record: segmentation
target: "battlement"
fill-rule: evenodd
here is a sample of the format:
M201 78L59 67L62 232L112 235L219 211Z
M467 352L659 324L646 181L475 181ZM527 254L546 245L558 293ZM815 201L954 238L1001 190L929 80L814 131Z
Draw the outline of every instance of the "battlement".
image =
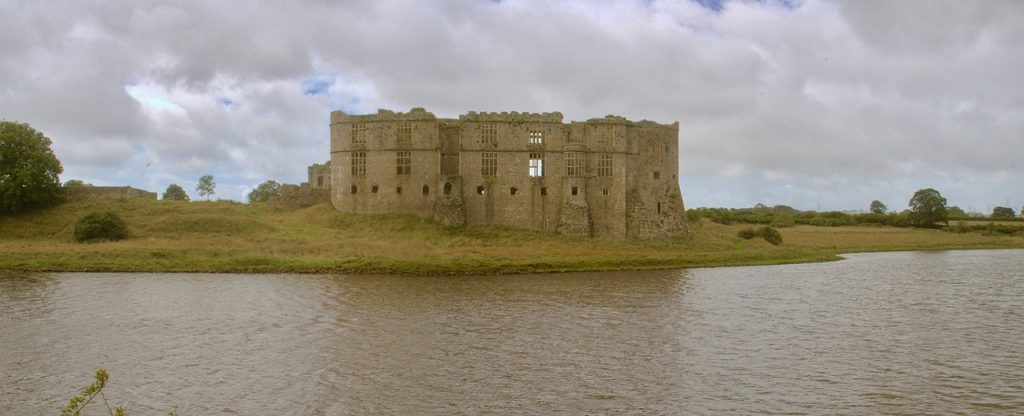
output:
M563 117L562 113L558 112L531 113L510 112L481 112L471 111L458 117L460 121L477 122L526 122L549 123L562 123Z
M421 107L414 107L408 113L396 112L386 109L378 109L377 113L373 114L359 115L350 115L339 110L331 112L331 124L350 123L383 122L406 121L436 121L437 119L435 115Z

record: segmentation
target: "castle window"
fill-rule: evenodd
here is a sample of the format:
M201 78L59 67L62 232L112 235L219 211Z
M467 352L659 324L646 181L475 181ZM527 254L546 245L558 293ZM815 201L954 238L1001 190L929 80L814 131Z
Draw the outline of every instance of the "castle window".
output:
M352 176L364 176L366 173L366 152L352 152L351 155L351 172Z
M598 157L598 161L597 172L598 176L603 176L605 177L612 176L613 169L612 168L612 154L600 154Z
M424 195L428 195L429 193L429 186L425 185L422 188L422 194Z
M657 213L660 214L661 214L661 204L659 201L657 204Z
M492 177L497 176L497 152L482 152L481 155L481 175L487 177Z
M660 179L660 172L658 171L654 171L653 174L653 179L657 180Z
M352 185L351 188L351 192L352 194L356 194L357 192L357 187L356 185Z
M451 194L452 188L452 187L451 183L447 182L444 185L443 189L443 193L446 195L447 195Z
M323 187L323 176L318 176L317 180L318 184L318 187Z
M481 132L480 140L482 146L487 146L489 145L493 147L497 147L497 126L494 124L488 123L483 125L482 123L480 132Z
M541 186L540 191L541 196L545 196L547 195L547 191L546 187L542 187Z
M510 190L510 195L516 195L517 192L517 188L515 187L511 187Z
M544 143L544 135L542 131L529 131L529 144L534 145L540 145Z
M602 189L602 195L606 196L609 195L609 190L607 188L603 188L605 189Z
M410 122L405 121L403 122L399 122L397 126L397 144L400 146L407 146L411 144L411 134L412 130Z
M407 151L400 151L396 153L396 157L397 175L411 175L411 152Z
M571 194L575 196L576 195L578 195L578 187L576 186L572 186L571 189Z
M540 177L544 176L543 165L543 153L529 153L529 177Z
M607 145L610 141L610 139L613 133L613 126L609 125L601 125L597 127L596 142L597 145Z
M566 176L583 176L584 172L584 164L583 153L579 152L565 152L566 162Z
M371 192L375 194L378 193L379 189L379 186L377 185L373 185L371 189Z
M485 186L481 185L476 188L476 193L479 195L484 195L486 191L486 190Z
M353 145L366 145L367 127L365 123L355 123L351 125L351 136Z

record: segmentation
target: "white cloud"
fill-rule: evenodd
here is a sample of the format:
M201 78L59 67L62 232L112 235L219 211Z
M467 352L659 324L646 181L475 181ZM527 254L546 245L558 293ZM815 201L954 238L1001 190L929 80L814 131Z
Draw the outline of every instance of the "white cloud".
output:
M433 3L402 1L209 3L204 1L158 2L43 3L0 0L0 117L27 122L49 135L69 177L81 177L95 183L130 183L160 191L173 180L190 190L200 174L214 173L226 198L243 199L246 190L268 178L294 183L304 179L306 165L328 159L328 113L336 108L355 113L422 106L444 117L472 110L562 111L571 120L614 114L681 124L681 179L688 206L749 206L759 202L807 208L856 209L877 198L897 210L917 188L935 187L955 204L980 208L1009 199L1019 206L1024 148L1024 89L1015 87L1024 68L1024 6L1019 2L874 2L852 1L754 2L728 1L717 12L692 1L464 1Z

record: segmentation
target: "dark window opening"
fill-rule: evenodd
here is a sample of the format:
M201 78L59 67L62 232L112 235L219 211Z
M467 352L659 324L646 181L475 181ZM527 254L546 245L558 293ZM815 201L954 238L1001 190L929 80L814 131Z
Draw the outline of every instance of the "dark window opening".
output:
M377 185L373 185L371 189L372 194L373 193L377 193L379 190L379 186Z
M356 185L352 185L351 188L351 192L352 194L356 194L357 192L357 187Z
M654 171L653 174L653 178L656 180L660 179L660 172L658 171Z
M517 191L517 188L513 187L511 187L510 190L510 194L512 195L516 195Z
M323 185L323 176L318 176L318 187L322 187Z
M452 186L451 183L447 183L447 181L444 185L443 189L443 193L446 195L448 195L450 194L452 190Z
M396 192L397 194L401 194L402 192L402 186L401 188L400 186L396 188Z
M479 195L484 195L486 191L486 187L481 185L476 188L476 193Z
M422 194L425 195L429 194L429 186L425 185L422 188Z
M657 213L660 214L661 212L661 204L659 201L657 204Z
M574 195L578 195L578 187L576 186L572 186L571 189L571 194Z
M545 196L547 195L547 191L546 187L542 187L541 186L540 191L541 196Z
M609 190L607 189L602 189L602 194L606 196L609 195Z

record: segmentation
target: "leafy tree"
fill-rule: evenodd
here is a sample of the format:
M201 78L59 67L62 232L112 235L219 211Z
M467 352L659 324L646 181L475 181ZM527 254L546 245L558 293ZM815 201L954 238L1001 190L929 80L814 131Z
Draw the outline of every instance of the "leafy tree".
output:
M873 200L870 205L870 212L877 214L883 214L888 210L885 204L878 200Z
M1006 207L998 206L994 208L991 217L996 218L1012 218L1016 216L1012 208Z
M212 175L206 174L208 175L203 175L200 179L196 189L200 196L205 196L208 201L211 195L215 194L215 189L216 185L214 179Z
M61 184L59 178L63 168L51 149L51 140L27 124L5 121L0 121L0 213L21 211L27 209L49 206L61 201L59 190Z
M77 179L72 179L67 181L62 185L65 187L89 187L94 186L90 183L87 183L81 180Z
M944 222L948 226L948 216L946 208L947 201L937 190L930 188L917 190L909 202L910 212L909 221L912 226L926 228L934 228L936 222Z
M176 184L170 184L165 191L162 197L163 200L188 201L190 200L190 198L186 191L180 186Z
M252 191L248 195L248 199L250 203L259 202L265 202L272 196L280 196L282 185L274 180L267 180L259 185Z
M62 416L79 416L83 408L93 401L98 394L107 408L109 416L127 416L125 409L121 406L117 406L112 409L102 391L106 386L109 379L109 375L105 369L97 369L95 376L95 382L82 389L79 394L73 397L69 400L68 404L63 407L61 413Z
M964 218L969 215L958 206L952 206L947 208L947 213L949 218Z

